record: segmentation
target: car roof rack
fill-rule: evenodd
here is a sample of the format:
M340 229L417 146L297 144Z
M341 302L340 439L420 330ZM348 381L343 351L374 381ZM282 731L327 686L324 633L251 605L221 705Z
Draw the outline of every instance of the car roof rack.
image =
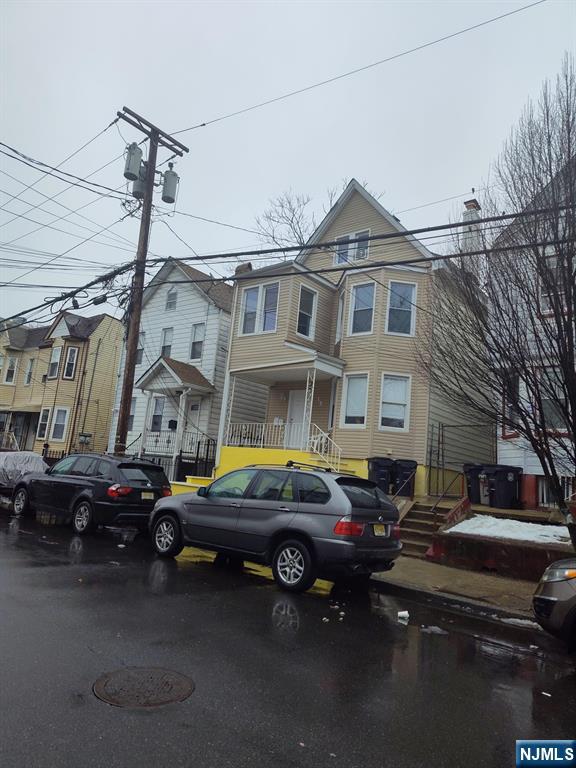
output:
M319 471L320 470L329 473L333 472L331 467L320 467L316 465L309 464L292 460L288 460L285 466L289 468L294 467L300 467L312 469Z

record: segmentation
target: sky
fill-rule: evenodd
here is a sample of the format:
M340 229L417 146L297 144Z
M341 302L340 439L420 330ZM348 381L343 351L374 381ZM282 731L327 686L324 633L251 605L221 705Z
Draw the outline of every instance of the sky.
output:
M490 166L528 99L537 97L543 81L559 72L564 51L576 49L576 1L551 0L465 34L307 92L194 130L185 129L363 66L529 4L525 2L165 2L33 2L5 0L0 8L0 141L31 157L54 166L106 128L125 105L179 138L191 151L174 166L181 178L176 210L250 230L271 199L290 189L311 196L317 218L321 218L327 190L355 176L408 228L431 226L461 217L462 201L488 182ZM67 186L0 154L0 318L25 311L134 257L139 221L130 216L87 243L83 240L126 215L120 203L73 186L51 201L46 200ZM258 235L177 214L154 218L150 247L156 255L180 257L261 246ZM126 143L142 138L134 128L121 122L111 127L61 167L82 178L122 154ZM124 160L120 158L90 179L115 189L123 183ZM114 303L85 307L83 313L122 312ZM229 274L236 262L211 265L212 273ZM31 319L50 321L50 309L28 314ZM67 213L89 203L80 213L91 221ZM48 258L70 251L46 266ZM161 149L160 162L169 156Z

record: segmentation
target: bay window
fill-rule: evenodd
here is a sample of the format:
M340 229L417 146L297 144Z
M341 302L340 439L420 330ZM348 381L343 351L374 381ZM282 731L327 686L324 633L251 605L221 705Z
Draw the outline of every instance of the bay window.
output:
M409 425L410 388L411 388L410 376L404 375L383 373L382 378L380 418L380 428L385 430L408 431Z
M368 334L372 333L373 327L373 323L375 292L375 284L371 281L370 283L358 284L352 287L349 334Z
M57 407L54 411L54 416L51 428L50 439L56 441L63 441L65 437L69 413L69 408L61 408Z
M79 347L69 347L67 351L66 361L64 368L63 378L70 380L74 379Z
M16 357L12 356L8 356L6 366L4 377L4 384L15 384L17 362Z
M366 423L367 400L368 386L368 373L346 375L344 379L343 404L342 410L341 423L342 427L364 427Z
M263 285L247 288L243 290L241 327L241 335L248 335L275 331L277 326L278 297L279 293L279 283L269 283Z
M415 327L415 306L416 285L412 283L389 281L388 303L388 307L386 327L386 333L390 334L412 336L414 335Z
M47 379L52 379L57 378L58 375L59 365L62 349L61 347L52 347L51 355L47 375Z
M300 291L297 325L297 333L308 338L314 338L315 328L316 313L317 293L301 284Z
M49 408L43 408L41 411L38 424L37 433L37 439L44 439L47 437L48 427L51 409Z

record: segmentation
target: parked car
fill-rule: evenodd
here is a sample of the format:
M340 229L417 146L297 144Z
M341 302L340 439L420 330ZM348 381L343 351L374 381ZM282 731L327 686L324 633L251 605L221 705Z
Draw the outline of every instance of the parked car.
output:
M52 514L66 522L71 522L75 532L81 535L98 525L132 525L147 531L149 517L157 500L171 494L170 484L162 468L148 460L132 457L84 453L67 455L45 472L31 472L24 475L14 488L13 501L14 511L19 515L31 509Z
M150 522L152 541L158 556L174 557L187 545L232 554L238 557L271 565L276 582L282 588L296 593L307 590L319 575L329 577L342 574L368 579L371 572L389 570L401 550L397 508L374 482L353 476L290 463L286 466L250 466L230 472L195 492L157 501Z
M576 557L555 562L548 566L541 578L533 598L533 609L536 620L545 630L562 639L574 650L576 650Z
M4 451L0 453L0 494L10 497L16 484L26 472L44 472L48 467L40 454L30 451Z

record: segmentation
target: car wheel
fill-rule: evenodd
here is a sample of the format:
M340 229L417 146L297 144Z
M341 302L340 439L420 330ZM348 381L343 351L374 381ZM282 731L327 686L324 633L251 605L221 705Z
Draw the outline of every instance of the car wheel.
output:
M75 506L72 515L72 527L75 533L79 535L84 535L92 529L94 524L92 505L87 501L82 501Z
M15 493L13 499L13 510L16 515L21 515L27 512L30 507L28 491L24 487L20 487Z
M308 546L299 540L286 540L279 545L273 556L272 567L274 578L279 587L289 592L303 592L310 588L316 579L317 569L310 550Z
M182 551L183 547L182 536L179 524L175 518L169 515L165 515L158 518L154 524L152 534L152 540L155 551L159 556L166 557L175 557Z

